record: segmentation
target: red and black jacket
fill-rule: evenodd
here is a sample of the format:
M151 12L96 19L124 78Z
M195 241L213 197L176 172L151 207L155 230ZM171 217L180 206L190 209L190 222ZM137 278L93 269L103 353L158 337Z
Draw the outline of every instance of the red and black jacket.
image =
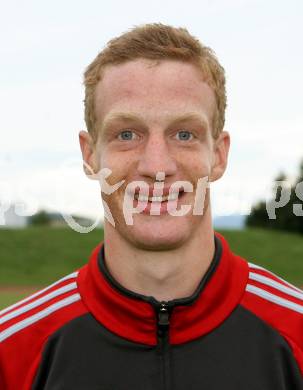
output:
M254 265L231 252L225 237L215 232L215 254L210 267L192 296L167 302L159 302L152 297L140 295L125 289L114 280L107 270L104 255L104 247L100 244L93 252L89 263L79 270L20 302L0 312L0 390L128 390L199 390L203 388L209 390L303 390L303 292L265 269Z

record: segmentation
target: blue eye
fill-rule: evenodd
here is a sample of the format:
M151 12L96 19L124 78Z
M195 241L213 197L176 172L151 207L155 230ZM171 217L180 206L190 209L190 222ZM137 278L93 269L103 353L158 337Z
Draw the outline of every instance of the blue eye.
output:
M126 141L133 140L135 137L135 133L133 131L129 130L125 130L121 132L118 136L120 140Z
M182 131L178 131L177 136L178 139L182 141L187 141L192 139L193 138L193 134L191 132L184 130L180 130Z

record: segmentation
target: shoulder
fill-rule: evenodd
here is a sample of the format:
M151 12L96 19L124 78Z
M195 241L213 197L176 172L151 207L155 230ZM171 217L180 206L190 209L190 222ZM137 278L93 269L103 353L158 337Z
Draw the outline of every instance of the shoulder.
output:
M81 300L77 284L78 270L64 277L45 288L5 309L0 311L0 386L7 388L5 389L27 388L27 382L36 370L40 360L44 344L52 334L64 325L73 319L86 313L87 311ZM14 374L18 372L17 376Z
M86 313L87 311L81 300L77 284L78 270L66 276L43 289L7 308L0 311L0 385L4 379L8 389L25 388L25 378L28 377L30 372L34 372L39 362L40 357L44 344L50 336L62 326L73 319ZM14 375L18 371L18 376Z
M273 328L288 342L303 372L303 291L297 287L265 268L259 266L252 263L248 262L249 269L247 282L243 296L241 301L241 305L254 314Z
M7 308L0 311L0 343L4 343L7 339L12 339L21 333L26 332L27 335L32 332L36 332L38 328L43 328L46 323L49 327L54 322L54 327L74 316L76 307L81 307L81 298L78 289L77 282L78 270L62 278L43 289L37 292Z

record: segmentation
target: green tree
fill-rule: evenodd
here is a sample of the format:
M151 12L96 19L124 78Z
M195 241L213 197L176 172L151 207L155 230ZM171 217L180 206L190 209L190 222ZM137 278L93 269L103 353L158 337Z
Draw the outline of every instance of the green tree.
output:
M294 212L294 205L300 205L295 207L300 210L303 206L303 158L299 166L299 174L295 182L290 188L290 198L288 202L285 206L275 209L276 219L270 219L266 207L266 201L260 201L252 207L250 215L248 215L245 222L246 226L263 227L280 230L303 233L303 216L297 215ZM277 176L274 181L272 198L275 202L279 202L281 199L282 190L288 186L286 185L287 177L282 171ZM296 195L296 191L302 193Z
M49 225L51 221L49 216L48 213L43 210L41 210L30 218L30 224L33 225Z

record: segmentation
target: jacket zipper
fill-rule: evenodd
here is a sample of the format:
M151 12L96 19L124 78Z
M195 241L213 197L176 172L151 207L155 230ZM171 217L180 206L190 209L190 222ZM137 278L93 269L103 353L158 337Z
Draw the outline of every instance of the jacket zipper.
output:
M171 390L170 371L169 343L170 308L167 302L163 301L157 306L158 323L157 331L158 341L158 352L161 356L162 364L162 371L163 375L162 376L163 390Z

